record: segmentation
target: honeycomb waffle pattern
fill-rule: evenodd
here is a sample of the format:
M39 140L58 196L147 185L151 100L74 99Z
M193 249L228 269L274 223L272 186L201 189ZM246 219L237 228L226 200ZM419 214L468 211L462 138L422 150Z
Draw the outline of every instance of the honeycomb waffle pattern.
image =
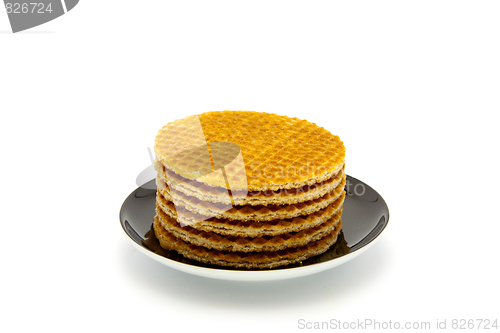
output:
M223 235L227 235L243 237L251 237L274 236L286 233L299 232L305 229L315 227L325 222L330 219L336 214L342 214L342 209L345 196L345 192L333 203L322 209L312 214L296 217L289 219L280 219L269 221L243 221L237 220L219 219L207 216L202 216L187 210L182 207L176 207L172 202L165 199L158 190L156 201L156 206L165 214L179 222L181 226L186 225L201 231L212 232Z
M165 125L158 133L155 139L155 155L163 166L185 178L198 181L210 186L227 188L233 191L243 190L254 191L272 190L296 188L317 183L330 178L341 170L344 163L345 147L338 137L321 127L307 121L274 114L246 111L214 111L184 118Z
M159 217L155 214L153 225L155 234L162 248L176 251L185 257L206 263L211 264L241 268L271 268L300 262L310 257L326 252L331 245L335 243L342 227L341 221L337 224L332 232L319 240L311 242L303 246L289 248L277 251L251 252L233 252L210 249L185 242L181 239L174 236L162 227Z
M163 164L176 172L185 176L190 179L194 179L202 175L212 173L212 167L210 155L201 124L198 115L193 115L165 125L158 133L155 139L155 154Z
M228 193L228 190L218 187L211 187L197 181L184 178L160 165L154 164L157 166L159 183L163 182L162 189L168 187L203 201L218 202L227 204L246 205L276 205L293 204L315 199L324 195L338 186L345 174L343 169L338 173L332 177L319 183L315 183L311 185L305 185L299 188L262 191L240 192L236 191L231 193L231 197Z
M220 219L239 220L248 221L246 220L267 221L278 219L291 218L302 215L311 214L324 208L339 198L343 191L346 181L345 175L343 178L341 184L332 191L316 199L289 205L283 205L229 206L226 204L209 202L200 200L194 197L188 196L181 192L171 189L160 189L160 193L167 199L174 202L176 207L181 206L192 212L202 215L215 217Z
M318 240L330 233L340 221L341 215L340 211L324 223L298 232L286 233L275 236L245 237L226 235L221 235L214 232L209 232L198 230L189 226L182 227L177 221L164 213L161 209L157 209L156 213L163 228L174 236L188 243L212 249L224 251L258 252L265 251L276 251L291 247L296 247L305 245L310 242Z

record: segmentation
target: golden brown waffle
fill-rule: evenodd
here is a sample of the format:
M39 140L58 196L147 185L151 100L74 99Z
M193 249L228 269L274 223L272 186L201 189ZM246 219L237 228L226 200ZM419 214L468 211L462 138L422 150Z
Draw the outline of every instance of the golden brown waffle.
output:
M340 211L324 223L301 231L281 234L276 236L244 237L225 235L221 235L214 232L201 231L189 226L182 226L173 218L165 214L162 210L157 208L156 213L163 228L176 237L181 239L186 242L199 246L224 251L258 252L267 251L276 251L291 247L296 247L305 245L313 241L319 240L331 232L340 221L341 217Z
M144 235L145 239L140 243L151 251L159 255L173 260L191 265L195 265L200 267L221 268L214 265L206 264L195 260L189 259L183 256L175 251L167 250L161 247L154 230L153 223L151 223L150 230ZM298 267L305 265L309 265L326 261L331 260L349 253L350 249L341 230L335 243L329 247L327 251L322 254L315 256L296 264L288 265L287 268ZM234 267L226 267L223 269L242 270Z
M318 198L335 189L341 182L344 176L344 169L329 179L310 185L305 185L299 188L262 191L253 191L241 193L234 191L228 192L226 188L208 186L195 180L189 180L178 175L174 172L163 167L156 160L155 167L158 171L157 183L163 188L171 188L177 191L204 201L208 201L216 203L220 203L242 205L276 205L293 204Z
M330 178L341 170L344 164L345 148L339 138L323 128L307 121L274 114L246 111L224 111L220 112L210 112L177 120L166 125L159 131L155 139L155 156L165 168L173 171L184 178L201 182L209 186L226 188L232 191L260 191L297 188L321 182Z
M344 190L336 201L324 208L312 214L286 219L280 219L260 222L258 221L244 221L223 219L219 219L194 213L182 207L177 207L170 201L164 198L159 190L156 199L156 204L157 208L162 210L168 216L176 220L182 225L187 225L198 230L208 232L213 232L223 235L229 235L243 237L250 237L273 236L294 232L299 232L305 229L315 227L323 223L333 217L337 213L341 214L345 195Z
M160 193L168 200L173 201L176 207L182 207L194 213L207 216L215 217L221 219L237 220L246 221L250 220L261 221L270 221L270 220L291 218L316 212L324 208L339 198L344 190L346 180L344 175L340 184L332 191L316 199L289 205L279 205L233 206L226 204L209 202L200 200L194 197L188 196L181 192L171 189L159 189Z
M271 268L300 262L308 258L325 252L335 242L342 227L341 221L337 224L332 232L319 240L309 243L306 245L277 251L253 252L235 252L215 250L187 243L181 239L177 238L162 227L159 217L155 214L153 225L155 234L159 241L162 248L176 251L185 257L209 264L242 268Z

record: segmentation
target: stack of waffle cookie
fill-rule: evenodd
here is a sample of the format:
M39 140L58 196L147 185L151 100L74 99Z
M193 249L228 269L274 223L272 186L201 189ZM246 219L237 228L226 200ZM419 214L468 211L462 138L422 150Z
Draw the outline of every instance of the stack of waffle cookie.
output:
M270 268L297 263L324 252L336 241L342 227L341 215L345 195L344 188L346 180L344 169L345 148L339 138L323 128L304 120L273 114L244 111L224 111L206 113L177 120L164 126L158 133L155 140L155 167L157 174L156 214L153 223L155 234L164 249L176 251L186 257L209 264L242 268Z

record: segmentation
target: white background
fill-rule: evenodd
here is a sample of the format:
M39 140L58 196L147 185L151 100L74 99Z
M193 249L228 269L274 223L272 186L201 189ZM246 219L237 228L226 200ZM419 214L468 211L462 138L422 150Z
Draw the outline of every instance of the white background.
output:
M235 332L300 331L298 322L369 319L394 322L447 320L449 330L453 319L500 319L498 258L499 142L497 114L500 110L500 2L494 1L163 1L82 1L69 13L49 23L18 34L11 34L6 12L0 10L0 80L2 205L1 276L2 330L39 332L101 331L144 332L206 331ZM387 201L391 215L389 224L376 245L356 259L334 269L311 276L275 282L228 282L192 276L163 266L133 249L120 227L118 216L122 202L135 187L136 176L150 164L147 148L152 146L155 134L166 123L191 114L224 109L255 110L299 117L316 123L341 137L347 149L346 172L375 188Z

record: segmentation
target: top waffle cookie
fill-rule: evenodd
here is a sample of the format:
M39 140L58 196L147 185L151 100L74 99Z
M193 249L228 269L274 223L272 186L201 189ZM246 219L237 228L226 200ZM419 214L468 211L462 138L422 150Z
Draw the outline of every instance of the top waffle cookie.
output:
M234 191L261 191L296 188L301 186L314 184L330 178L341 170L344 164L345 148L339 138L323 128L307 121L274 114L246 111L223 111L221 112L210 112L177 120L166 125L159 131L155 139L155 151L157 160L166 168L189 180L195 180L209 186L225 188Z

